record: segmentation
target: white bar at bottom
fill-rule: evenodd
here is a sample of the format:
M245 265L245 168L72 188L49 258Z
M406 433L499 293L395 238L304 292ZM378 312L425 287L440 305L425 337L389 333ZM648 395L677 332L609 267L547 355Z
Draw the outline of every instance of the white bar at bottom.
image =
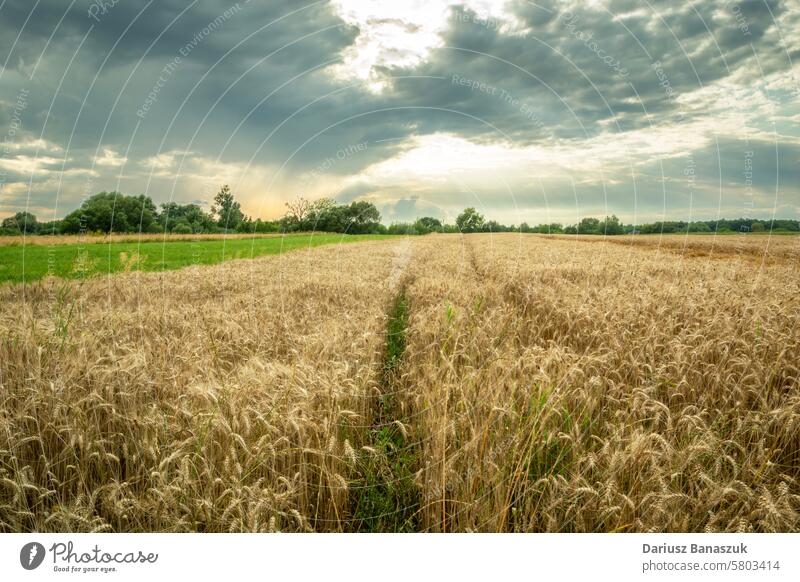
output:
M378 535L356 534L34 534L0 534L0 580L59 580L74 579L133 580L190 579L192 575L204 580L281 580L348 581L369 580L413 582L425 580L691 580L800 580L800 534L388 534ZM700 552L715 549L718 553Z

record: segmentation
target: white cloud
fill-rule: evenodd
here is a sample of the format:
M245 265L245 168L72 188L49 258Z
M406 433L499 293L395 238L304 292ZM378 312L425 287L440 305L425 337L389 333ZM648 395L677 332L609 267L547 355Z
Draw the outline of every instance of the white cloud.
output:
M97 165L111 167L119 167L127 163L127 157L122 156L113 149L109 147L105 147L101 156L96 156L93 162Z
M380 91L384 86L376 67L408 67L417 65L424 61L431 50L442 45L441 35L446 29L452 6L463 6L475 12L477 16L500 26L511 26L514 19L505 9L506 2L486 0L409 0L402 2L390 0L334 0L333 4L339 15L347 23L358 26L360 33L353 46L345 51L343 63L333 68L334 74L340 78L365 80L372 91Z

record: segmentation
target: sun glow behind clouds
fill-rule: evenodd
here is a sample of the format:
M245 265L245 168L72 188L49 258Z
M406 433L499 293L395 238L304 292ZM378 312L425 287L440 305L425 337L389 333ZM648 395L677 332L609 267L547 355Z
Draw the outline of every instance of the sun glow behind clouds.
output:
M433 134L414 139L414 147L397 157L379 163L367 168L363 177L372 182L390 184L408 181L432 183L467 182L477 185L487 180L493 183L497 181L495 172L502 171L509 177L516 175L536 162L544 162L548 159L547 151L541 148L512 148L502 144L492 144L480 145L453 134Z
M360 79L367 82L367 86L376 93L384 88L378 69L382 67L401 67L414 66L425 60L430 51L442 44L441 33L446 30L452 7L462 6L475 12L478 18L491 19L501 22L510 21L511 17L504 9L505 2L486 0L408 0L400 2L389 0L334 0L333 4L342 19L358 27L360 32L353 46L345 52L344 62L333 69L335 76L345 79Z
M481 187L497 186L499 175L510 184L523 182L535 178L554 178L568 174L581 177L592 176L594 180L609 180L608 172L628 172L642 161L640 153L647 153L646 161L682 156L687 151L703 147L709 143L708 128L698 121L689 132L685 126L675 126L639 130L618 134L606 134L579 142L552 143L519 147L507 143L477 144L457 135L441 133L414 138L412 147L398 156L370 166L357 179L377 183L395 185L414 182L437 183L459 182Z

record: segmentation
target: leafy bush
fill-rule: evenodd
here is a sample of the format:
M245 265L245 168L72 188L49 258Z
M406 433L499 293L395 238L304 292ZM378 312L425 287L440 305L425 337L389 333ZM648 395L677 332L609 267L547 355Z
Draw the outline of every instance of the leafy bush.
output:
M172 230L172 234L180 234L184 235L187 234L191 234L194 232L191 226L185 223L178 223Z
M23 234L37 234L39 226L35 215L24 211L18 212L14 215L3 220L1 226L3 232L12 235Z

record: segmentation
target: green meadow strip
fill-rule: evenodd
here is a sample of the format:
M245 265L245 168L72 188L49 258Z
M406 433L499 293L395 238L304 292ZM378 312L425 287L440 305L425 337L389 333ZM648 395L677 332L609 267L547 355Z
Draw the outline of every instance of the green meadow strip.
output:
M414 475L419 461L417 448L410 446L405 434L396 423L400 414L395 395L402 388L399 376L405 344L408 321L408 299L402 289L394 300L389 314L383 368L380 380L380 392L375 401L375 424L370 430L369 442L377 454L366 459L360 468L358 479L351 485L353 514L350 531L363 532L418 532L418 513L420 505L419 491L414 482Z
M297 249L324 245L384 239L386 235L303 234L274 237L197 240L96 243L85 243L50 245L14 245L0 246L0 283L34 282L46 276L53 276L74 279L115 273L123 271L162 271L178 269L193 265L210 265L233 259L242 259L281 253Z

